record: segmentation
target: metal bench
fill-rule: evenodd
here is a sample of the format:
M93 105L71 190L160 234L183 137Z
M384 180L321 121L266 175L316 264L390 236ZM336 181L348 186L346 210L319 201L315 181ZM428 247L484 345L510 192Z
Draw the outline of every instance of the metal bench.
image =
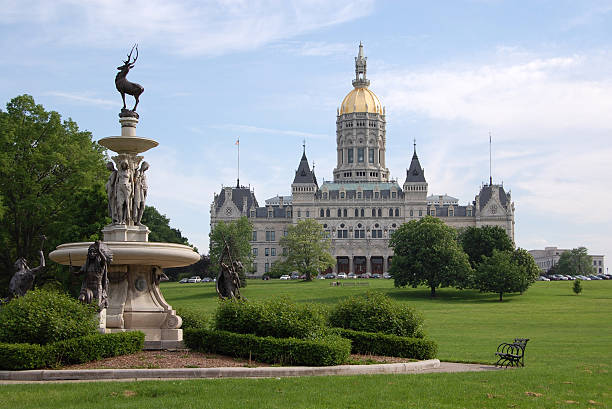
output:
M524 356L526 345L529 339L521 338L515 338L513 343L503 343L499 345L495 354L498 358L498 359L495 365L508 367L509 366L520 366L524 367Z

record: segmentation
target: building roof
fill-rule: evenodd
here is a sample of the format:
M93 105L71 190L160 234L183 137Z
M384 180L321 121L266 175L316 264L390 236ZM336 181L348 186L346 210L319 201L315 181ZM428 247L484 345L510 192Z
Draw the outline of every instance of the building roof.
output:
M440 202L440 197L442 197L442 203L445 204L457 204L459 199L453 197L445 194L446 195L431 195L426 198L428 204L436 203L436 204Z
M316 186L317 184L316 178L314 172L310 169L307 158L306 159L305 148L297 170L296 171L293 183L314 183Z
M407 174L406 178L405 183L420 182L426 182L424 175L424 170L422 169L416 153L416 146L415 148L409 169L407 170Z
M328 189L329 191L338 190L346 190L346 191L359 189L364 190L389 190L393 188L397 190L401 190L400 186L398 185L396 181L386 182L365 182L343 183L338 183L331 181L326 181L321 185L321 189Z
M383 114L382 105L377 95L366 87L359 87L352 90L345 96L341 104L339 114L342 115L356 112L365 113L372 113Z
M506 207L508 202L508 198L503 186L499 185L484 185L481 190L479 194L479 205L481 209L484 208L491 198L494 189L498 189L498 195L502 206Z
M243 203L246 198L247 204L247 209L258 206L258 203L253 192L247 187L242 186L232 188L232 201L238 209L242 210ZM225 202L226 198L224 189L222 189L220 194L217 197L214 204L217 211L222 207Z
M281 196L277 195L277 196L265 200L265 204L268 205L280 205L281 200L282 198L283 205L291 205L292 203L292 197L291 195L287 196Z

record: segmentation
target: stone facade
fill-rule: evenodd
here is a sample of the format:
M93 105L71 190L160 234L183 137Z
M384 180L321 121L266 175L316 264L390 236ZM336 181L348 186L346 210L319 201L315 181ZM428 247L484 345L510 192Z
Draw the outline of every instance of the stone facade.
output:
M551 268L557 264L562 253L571 250L569 249L560 249L552 246L550 247L546 247L542 250L538 249L534 250L529 250L529 253L533 256L536 263L543 272L548 272ZM594 271L597 274L606 274L607 272L606 267L605 269L604 255L590 255L592 259Z
M254 258L253 275L260 276L271 269L273 263L282 258L283 252L278 240L287 232L288 226L306 218L313 218L321 224L332 240L331 253L338 260L333 272L384 273L388 268L394 251L388 246L390 235L403 223L429 215L437 217L455 228L472 226L495 225L503 227L514 242L514 204L502 185L490 183L482 186L474 201L466 205L459 205L457 199L449 196L428 195L428 185L416 151L416 146L402 187L396 180L390 180L385 158L386 152L386 129L385 110L377 96L368 87L370 82L366 77L367 59L360 44L358 55L355 59L356 76L353 82L354 89L347 94L337 112L336 124L337 164L333 172L333 181L325 181L320 185L310 167L304 150L291 186L291 196L277 196L267 200L264 207L259 207L253 191L245 186L225 187L215 196L211 208L211 230L220 220L229 221L246 215L254 225L252 248Z

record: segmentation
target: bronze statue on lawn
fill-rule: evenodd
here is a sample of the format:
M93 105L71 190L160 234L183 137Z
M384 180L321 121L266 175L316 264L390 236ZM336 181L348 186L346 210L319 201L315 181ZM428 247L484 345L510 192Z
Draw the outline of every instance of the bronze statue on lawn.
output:
M139 102L139 97L144 91L144 87L139 84L128 81L126 77L129 72L133 67L138 57L138 47L135 43L127 59L122 66L116 67L119 71L116 76L115 81L116 87L122 97L123 105L122 114L132 112L137 118L136 109ZM135 103L134 107L131 111L126 109L125 94L132 95L135 99ZM136 51L136 55L133 61L130 61L134 48Z
M16 272L11 279L9 285L9 295L8 300L11 300L12 298L24 296L32 287L37 273L45 268L45 260L43 250L43 245L46 238L43 234L42 237L41 248L39 251L40 263L38 267L34 268L29 268L27 264L27 260L21 256L14 264Z
M226 242L220 259L220 271L216 283L216 289L218 294L221 299L240 299L241 297L239 287L240 289L240 281L238 271L243 269L242 263L239 261L232 261L231 256L230 246Z

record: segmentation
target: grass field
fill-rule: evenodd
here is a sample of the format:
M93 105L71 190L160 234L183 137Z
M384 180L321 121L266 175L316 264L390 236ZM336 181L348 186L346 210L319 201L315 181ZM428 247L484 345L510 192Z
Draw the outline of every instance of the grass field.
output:
M474 373L268 379L244 379L144 382L116 382L32 385L0 386L0 403L3 407L44 408L168 407L185 408L518 408L612 408L612 281L583 282L583 293L577 297L571 290L572 282L537 282L523 295L504 296L504 303L498 303L496 295L463 290L440 289L435 300L430 299L428 289L394 289L391 280L364 280L369 286L329 287L329 281L303 282L274 280L269 282L251 281L242 294L254 301L285 294L298 302L334 303L340 298L372 289L383 291L395 300L411 304L424 314L427 336L438 341L440 360L491 363L498 343L518 337L530 338L526 351L526 367L516 370ZM186 284L164 283L161 290L174 307L196 308L211 316L216 308L216 295L213 284Z

